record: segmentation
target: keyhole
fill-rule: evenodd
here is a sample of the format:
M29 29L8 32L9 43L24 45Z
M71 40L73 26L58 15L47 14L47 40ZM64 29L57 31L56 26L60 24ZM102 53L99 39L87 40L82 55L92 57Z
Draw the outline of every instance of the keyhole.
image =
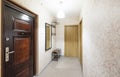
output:
M10 38L6 37L6 41L9 41L9 39Z
M23 36L25 33L22 33Z

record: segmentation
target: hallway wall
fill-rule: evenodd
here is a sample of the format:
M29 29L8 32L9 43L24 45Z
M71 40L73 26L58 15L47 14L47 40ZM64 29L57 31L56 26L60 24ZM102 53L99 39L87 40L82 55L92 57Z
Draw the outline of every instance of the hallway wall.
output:
M55 41L55 39L52 39L52 43L53 41L52 45L52 49L48 50L50 51L45 52L45 22L49 23L50 25L53 17L47 9L43 7L39 1L37 0L36 1L34 0L29 1L31 0L10 0L30 10L38 15L38 24L37 29L38 27L37 36L38 36L37 39L38 39L37 42L37 51L36 55L37 57L37 61L36 66L37 64L37 74L41 72L51 60L51 54L52 50L56 47L54 47Z
M84 6L82 10L84 11L82 13L83 17L83 67L84 77L120 77L120 0L85 0L84 2Z

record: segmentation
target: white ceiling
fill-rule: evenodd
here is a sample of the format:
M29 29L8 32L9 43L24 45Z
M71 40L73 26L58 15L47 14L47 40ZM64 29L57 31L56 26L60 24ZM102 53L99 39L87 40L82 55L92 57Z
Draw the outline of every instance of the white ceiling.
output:
M81 2L82 4L81 0L41 0L42 5L46 7L54 16L56 19L57 13L59 10L63 10L65 13L65 18L63 19L59 19L62 20L68 20L72 19L77 21L78 20L79 21L80 14L81 8ZM61 5L60 2L60 1L62 1Z

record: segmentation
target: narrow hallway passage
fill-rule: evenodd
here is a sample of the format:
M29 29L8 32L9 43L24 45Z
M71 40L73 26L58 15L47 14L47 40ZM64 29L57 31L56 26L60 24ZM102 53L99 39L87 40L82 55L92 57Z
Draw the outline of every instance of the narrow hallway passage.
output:
M120 20L120 0L0 0L0 77L120 77ZM70 55L74 57L61 57L58 61L52 61L51 63L51 58L53 58L53 52L55 52L55 56L59 54L62 56L68 56ZM72 27L76 25L78 29L76 30L69 29L65 29L67 25L67 27ZM83 66L81 68L80 61ZM67 52L68 55L66 55L66 50ZM76 35L79 37L74 37ZM68 39L66 41L66 36ZM71 44L72 41L74 44ZM67 37L70 35L71 37ZM78 45L74 45L75 43ZM73 50L73 48L77 50ZM73 37L76 39L71 38ZM74 35L73 32L71 32L74 31ZM75 57L79 58L73 58Z
M57 61L53 61L41 72L39 76L35 76L38 77L82 77L81 69L79 61L77 58L69 57L61 57L57 63Z

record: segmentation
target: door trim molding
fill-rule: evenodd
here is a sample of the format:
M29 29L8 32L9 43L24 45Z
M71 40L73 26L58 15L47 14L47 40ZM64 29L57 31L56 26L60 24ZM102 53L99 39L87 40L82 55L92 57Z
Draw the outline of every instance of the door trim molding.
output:
M83 20L82 18L79 24L80 26L80 62L81 60L80 64L81 62L81 68L83 72L83 38L82 40L83 32Z
M5 56L4 49L4 36L5 38L4 33L5 33L4 28L4 6L6 6L6 5L11 7L17 10L21 11L26 14L32 17L34 19L33 23L34 21L33 32L33 37L34 35L33 39L33 43L34 41L33 46L33 75L37 74L36 73L36 64L35 66L36 62L36 58L37 54L36 56L37 52L36 54L37 45L36 47L37 43L37 29L38 31L37 27L38 23L37 20L38 22L38 18L37 14L36 14L32 12L26 8L16 3L9 0L2 0L1 2L1 6L2 10L1 17L2 21L1 19L1 77L4 77L5 72L4 74L5 68L5 63L4 54Z

